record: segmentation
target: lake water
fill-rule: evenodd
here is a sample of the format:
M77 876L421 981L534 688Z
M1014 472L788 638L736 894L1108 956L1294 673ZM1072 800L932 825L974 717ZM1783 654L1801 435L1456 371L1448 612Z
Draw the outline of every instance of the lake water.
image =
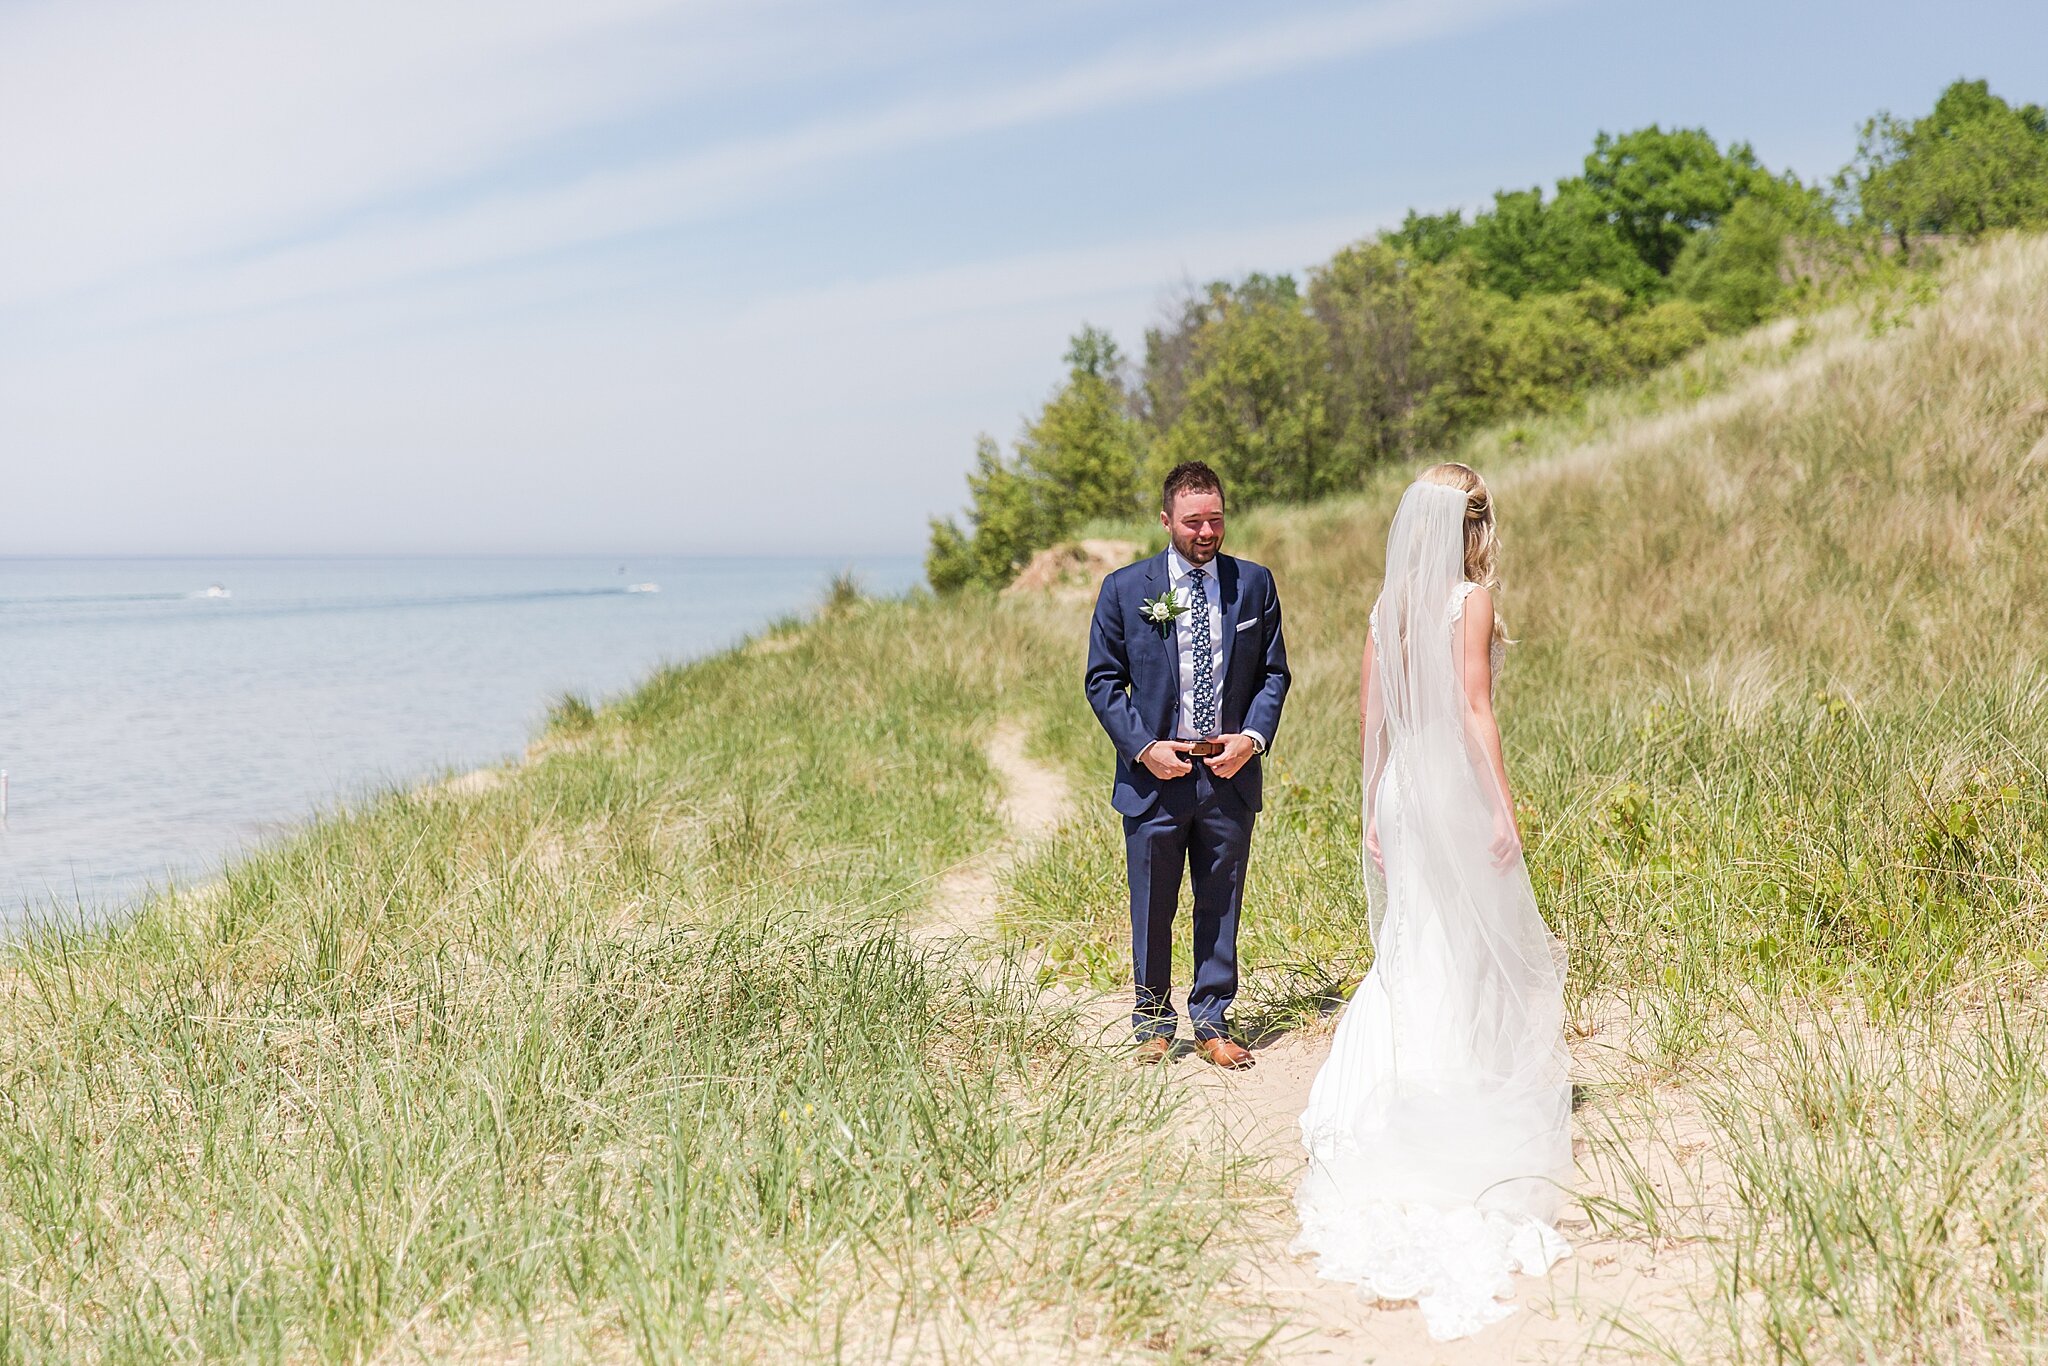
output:
M868 592L897 594L921 576L916 558L232 558L0 558L0 768L7 772L8 810L0 838L0 924L48 911L99 914L131 904L151 886L204 879L235 853L345 799L514 756L536 732L553 698L572 690L595 699L627 689L661 663L697 657L735 642L782 615L814 609L834 573L850 568Z

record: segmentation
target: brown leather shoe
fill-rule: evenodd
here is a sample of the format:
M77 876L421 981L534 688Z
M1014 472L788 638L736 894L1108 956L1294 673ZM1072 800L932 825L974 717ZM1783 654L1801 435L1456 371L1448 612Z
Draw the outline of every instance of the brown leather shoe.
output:
M1228 1038L1210 1037L1197 1040L1197 1047L1204 1058L1213 1065L1230 1070L1240 1070L1254 1066L1253 1054Z
M1134 1056L1137 1063L1145 1065L1154 1065L1166 1061L1170 1054L1173 1046L1172 1039L1164 1037L1154 1037L1137 1043Z

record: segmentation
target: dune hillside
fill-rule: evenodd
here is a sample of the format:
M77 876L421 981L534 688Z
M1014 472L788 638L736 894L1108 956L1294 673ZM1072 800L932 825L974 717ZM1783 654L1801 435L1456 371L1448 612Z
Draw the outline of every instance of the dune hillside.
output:
M1561 1318L1612 1318L1623 1332L1565 1335L1687 1360L2004 1359L2038 1339L2042 1198L2041 966L2048 961L2048 746L2048 499L2048 242L2009 238L1953 264L1932 299L1880 299L1718 343L1638 389L1600 396L1576 417L1491 429L1461 454L1490 477L1506 540L1502 609L1514 636L1499 703L1540 897L1571 952L1587 1224L1633 1276L1646 1246L1667 1250L1687 1282L1630 1303L1608 1286L1559 1297ZM1283 587L1296 684L1268 786L1284 794L1262 826L1243 942L1268 1029L1312 1018L1368 964L1357 860L1357 654L1402 470L1361 496L1254 514L1232 529L1233 549L1272 564ZM1044 943L1063 973L1107 986L1123 972L1120 847L1084 799L1104 763L1087 717L1050 698L1049 744L1085 792L1076 821L1018 870L1005 921L1019 944Z

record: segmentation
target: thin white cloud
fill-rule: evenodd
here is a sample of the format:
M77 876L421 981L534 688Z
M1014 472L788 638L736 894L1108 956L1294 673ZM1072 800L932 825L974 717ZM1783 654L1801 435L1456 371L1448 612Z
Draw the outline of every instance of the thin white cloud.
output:
M1183 274L1203 278L1305 266L1392 217L1393 210L1360 210L1219 231L1192 229L783 293L708 315L675 309L669 301L450 332L420 327L406 296L349 306L328 339L296 312L220 320L173 350L133 341L90 369L53 358L0 373L0 425L42 456L16 472L0 505L0 544L13 549L376 549L428 544L443 549L646 547L917 547L926 514L956 505L977 430L1007 437L1059 372L1064 339L1084 320L1111 328L1134 350L1162 291ZM137 463L125 449L145 423L150 459ZM315 525L265 510L313 504ZM101 376L124 377L111 403Z
M772 335L837 319L858 327L881 327L995 313L1007 309L1052 304L1075 306L1136 295L1154 300L1184 278L1230 278L1255 270L1297 270L1322 262L1337 248L1397 220L1401 210L1389 206L1224 231L1199 230L1065 250L1030 253L771 296L746 306L731 325Z
M828 0L464 0L450 3L379 0L308 6L256 0L129 0L102 4L0 4L0 305L109 283L127 285L132 272L237 252L295 234L351 231L330 221L422 193L461 203L567 138L621 127L679 100L769 90L818 75L916 55L920 37Z
M1369 7L1318 13L1172 42L1133 46L1064 69L978 90L913 97L866 114L825 118L782 132L730 140L634 167L586 174L565 182L479 198L444 213L387 220L213 271L185 274L127 293L121 309L136 320L271 306L298 299L374 288L443 271L475 268L695 222L746 206L867 158L1161 98L1193 94L1445 34L1530 7L1537 0L1387 0Z

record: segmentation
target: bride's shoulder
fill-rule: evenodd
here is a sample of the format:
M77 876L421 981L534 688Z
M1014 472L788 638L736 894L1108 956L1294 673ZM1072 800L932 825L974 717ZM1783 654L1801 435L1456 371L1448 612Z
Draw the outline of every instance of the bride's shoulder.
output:
M1464 612L1468 602L1475 599L1483 614L1490 621L1492 607L1490 593L1481 585L1468 580L1460 583L1452 592L1448 606L1448 616L1455 622Z

